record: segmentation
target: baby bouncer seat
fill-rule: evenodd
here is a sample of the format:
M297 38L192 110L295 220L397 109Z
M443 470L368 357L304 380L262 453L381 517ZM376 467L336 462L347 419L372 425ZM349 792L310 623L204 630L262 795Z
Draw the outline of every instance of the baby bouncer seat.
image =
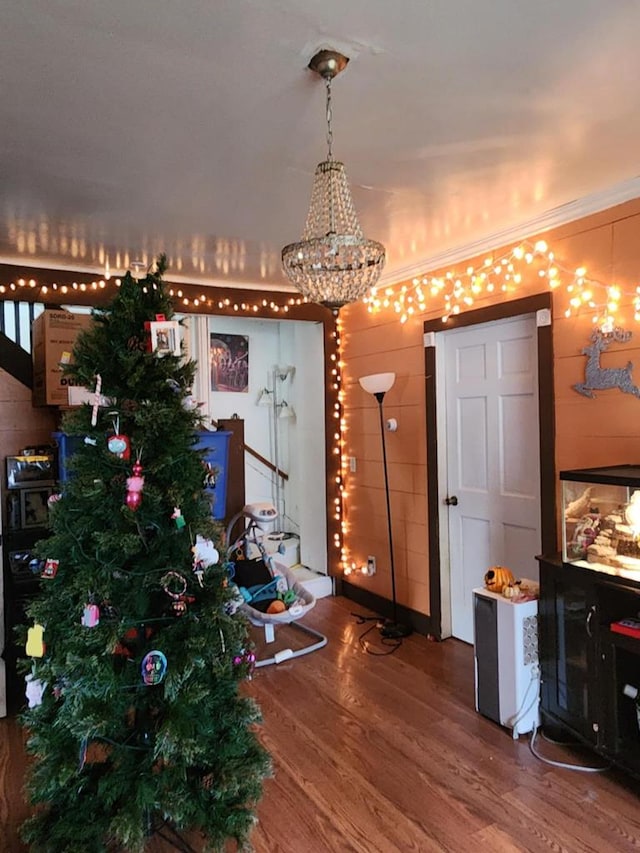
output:
M288 624L312 641L299 649L286 648L276 652L270 657L256 661L255 666L262 667L305 655L321 648L327 644L327 636L299 622L315 606L316 598L297 581L292 571L285 565L277 560L277 555L270 555L264 546L265 527L277 519L278 513L274 506L268 503L256 503L247 505L231 519L227 528L228 558L234 567L231 579L238 588L242 603L239 608L254 626L263 627L266 644L275 643L275 628L279 625ZM230 539L234 528L241 518L246 526L235 540ZM254 545L260 556L254 560L248 557Z

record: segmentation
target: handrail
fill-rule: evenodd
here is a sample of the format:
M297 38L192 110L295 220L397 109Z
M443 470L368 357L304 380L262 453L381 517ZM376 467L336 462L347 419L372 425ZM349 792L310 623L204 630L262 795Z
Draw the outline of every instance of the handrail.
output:
M243 450L248 453L260 462L271 471L282 478L282 480L287 481L289 480L289 475L276 466L249 445L243 442ZM217 428L219 423L215 420L211 419L213 426Z

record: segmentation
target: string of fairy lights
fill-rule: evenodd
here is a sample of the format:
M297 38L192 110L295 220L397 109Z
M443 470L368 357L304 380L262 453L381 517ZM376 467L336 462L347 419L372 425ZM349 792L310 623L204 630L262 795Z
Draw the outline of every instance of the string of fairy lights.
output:
M345 538L347 531L347 526L344 516L344 506L347 496L345 490L345 449L344 445L346 430L344 415L344 391L342 385L342 372L343 364L340 357L342 349L341 341L342 327L338 314L331 336L333 343L333 350L330 354L330 383L334 393L333 414L334 425L333 438L333 455L335 459L335 489L333 495L333 517L336 522L334 532L334 547L340 554L340 559L343 563L345 556L344 549Z
M478 300L491 296L514 293L525 280L530 281L533 273L551 290L564 291L568 301L563 315L568 318L589 311L593 323L605 329L614 326L622 304L628 301L633 306L635 322L640 322L640 285L629 291L615 284L608 284L589 276L586 267L571 268L559 260L544 240L533 243L524 242L507 250L498 256L488 256L475 266L469 266L463 271L448 271L438 276L424 276L413 278L412 283L373 289L365 301L369 312L374 314L386 310L392 311L399 316L400 323L404 324L414 315L433 311L435 304L442 308L441 318L444 324L453 316L472 308Z
M415 315L438 312L444 324L452 317L472 308L482 299L515 293L526 282L529 286L534 276L550 289L564 294L566 305L563 312L567 318L588 313L593 324L607 332L619 323L619 315L623 306L632 305L635 321L640 323L640 284L632 289L603 282L589 275L585 266L573 268L561 261L542 239L534 243L525 241L498 254L489 256L461 271L449 270L437 276L427 274L413 278L411 282L373 288L364 301L369 313L394 312L402 325ZM347 424L344 413L344 392L342 384L342 322L338 314L332 336L333 345L330 357L330 380L334 396L333 454L335 458L335 487L333 500L334 543L346 575L358 570L346 547L349 529L344 510L348 495L349 470L347 448ZM168 288L169 295L179 301L182 311L191 309L231 311L235 314L253 315L270 310L276 316L286 315L291 308L309 302L305 297L283 295L282 301L264 298L245 300L208 296L203 292L191 297L178 286ZM18 299L21 289L37 290L43 302L49 292L72 297L74 292L97 292L122 283L120 278L73 282L69 284L39 284L35 278L20 278L7 284L0 284L0 296Z
M169 295L179 301L182 310L192 308L202 310L210 309L229 310L239 314L254 314L269 309L275 314L287 314L291 307L308 304L307 297L283 295L282 302L264 298L247 301L235 300L228 298L213 298L202 293L194 297L189 296L179 287L169 287L168 291ZM69 284L38 284L36 279L19 278L7 284L0 284L0 295L19 299L21 290L38 290L38 296L41 301L45 301L50 292L72 297L74 293L98 292L107 289L111 285L117 287L121 286L121 278L111 280L101 279L88 282L73 282Z
M640 285L630 291L616 284L608 284L589 275L585 267L572 268L557 258L544 240L533 243L525 241L496 256L489 256L461 271L449 270L440 275L414 277L411 282L373 288L363 300L369 313L392 312L398 315L401 324L406 323L410 317L440 309L443 324L451 317L471 308L481 299L502 294L512 294L535 274L551 290L565 291L567 298L566 317L589 311L594 324L606 325L619 313L621 304L628 302L633 306L635 322L640 322ZM191 297L178 286L169 288L169 294L179 302L182 308L230 310L238 314L255 314L266 309L276 314L287 314L292 307L309 303L302 295L288 296L282 293L282 300L255 298L248 300L214 297L203 292ZM75 292L97 292L122 283L120 278L73 282L69 284L39 284L35 278L20 278L7 284L0 284L0 296L18 297L21 290L37 290L44 301L50 292L70 297Z

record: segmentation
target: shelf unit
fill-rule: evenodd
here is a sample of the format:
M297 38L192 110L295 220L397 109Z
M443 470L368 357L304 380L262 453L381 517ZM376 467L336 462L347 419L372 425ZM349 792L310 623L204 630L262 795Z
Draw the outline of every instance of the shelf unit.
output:
M636 701L623 693L626 683L640 689L640 639L611 631L611 624L622 619L636 616L640 610L640 576L637 581L601 573L596 570L563 562L559 554L551 557L539 557L540 573L539 645L542 677L541 710L543 724L566 730L620 767L640 777L640 723L636 710Z

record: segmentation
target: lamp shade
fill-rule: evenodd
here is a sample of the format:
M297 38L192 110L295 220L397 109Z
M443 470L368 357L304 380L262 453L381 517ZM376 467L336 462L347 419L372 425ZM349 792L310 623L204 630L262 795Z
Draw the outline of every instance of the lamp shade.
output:
M278 418L283 419L295 419L296 416L294 408L287 403L284 399L279 405Z
M396 374L392 372L373 374L359 378L359 382L363 389L370 394L385 393L392 387L395 381Z

